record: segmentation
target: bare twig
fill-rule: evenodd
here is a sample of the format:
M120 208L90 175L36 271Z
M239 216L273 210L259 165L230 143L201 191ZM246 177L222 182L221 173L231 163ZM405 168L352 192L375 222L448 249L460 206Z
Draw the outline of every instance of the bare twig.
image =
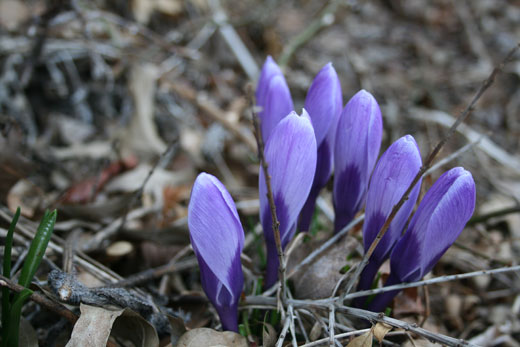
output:
M337 339L339 339L357 335L360 335L367 332L371 330L370 328L367 329L357 330L339 334L334 337ZM327 338L323 338L300 346L301 347L310 347L319 346L326 343L329 339L328 336Z
M271 177L268 170L268 165L264 155L264 144L260 126L258 116L254 109L255 102L252 89L249 89L248 94L248 98L250 101L250 108L252 115L252 117L258 149L258 155L264 174L267 191L267 196L270 207L274 237L277 249L279 261L279 277L281 288L282 303L286 298L286 266L285 257L281 242L279 226L280 224L277 217L273 194L271 184Z
M472 225L484 222L492 218L505 216L506 215L514 213L519 213L520 211L520 206L512 206L512 207L500 209L492 212L481 215L476 216L471 218L468 222L467 225Z
M291 320L291 316L292 315L288 314L285 319L284 324L282 330L279 335L279 337L276 343L276 347L282 347L288 330L290 325ZM288 307L292 309L292 306L290 306Z
M458 126L466 119L473 109L476 103L484 93L493 83L498 73L502 71L505 65L511 60L513 56L520 47L520 43L512 49L499 66L495 67L487 79L482 84L466 108L462 111L448 131L431 152L425 162L416 175L412 182L399 201L393 208L381 229L365 254L358 268L347 284L346 289L346 294L350 293L360 274L368 263L370 257L381 240L387 231L391 223L402 206L407 200L411 192L424 174L432 164L437 155L455 132Z
M213 11L213 19L219 28L219 32L224 39L231 50L233 52L239 63L246 73L251 81L253 81L258 77L259 69L254 59L246 46L231 24L228 23L228 18L221 5L219 0L211 0L209 3Z
M36 303L47 309L56 313L66 319L73 324L78 320L78 316L61 304L53 301L42 295L38 293L34 292L29 298ZM9 279L1 275L0 276L0 286L8 288L14 292L19 293L26 288L13 282Z
M431 279L410 283L406 283L385 287L369 290L361 291L354 293L348 294L343 297L344 300L351 299L364 296L368 296L385 292L395 290L400 290L408 288L418 287L432 284L436 283L440 283L485 275L492 275L502 273L513 272L520 271L520 265L516 265L518 266L505 267L489 270L481 270L467 273L452 275L436 277Z
M419 327L414 323L410 323L385 316L383 314L355 308L344 306L340 304L335 304L335 309L337 311L350 316L362 319L372 322L381 322L389 325L395 328L403 329L423 337L431 341L438 342L445 345L454 347L467 346L476 346L466 341L450 337L442 334L435 333ZM320 300L310 301L289 299L287 303L295 308L304 307L314 307L323 309L327 309L331 303L320 302ZM249 302L256 301L256 304L273 307L272 308L276 307L276 298L257 296L255 297L247 297L244 301L247 305Z
M335 343L335 309L334 305L330 305L329 310L329 345L330 347L334 347Z

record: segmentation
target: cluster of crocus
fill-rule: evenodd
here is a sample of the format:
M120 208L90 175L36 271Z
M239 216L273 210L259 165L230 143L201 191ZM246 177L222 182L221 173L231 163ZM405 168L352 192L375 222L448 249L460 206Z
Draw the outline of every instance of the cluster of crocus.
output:
M295 112L289 89L281 71L272 58L268 57L262 69L256 95L263 139L265 144L264 157L267 163L279 227L281 243L284 249L297 230L304 231L308 230L318 194L328 181L334 169L333 201L336 215L334 225L335 233L345 227L366 204L363 234L366 252L395 206L405 192L422 165L419 149L412 136L407 135L394 142L377 161L382 139L382 123L381 112L375 98L363 89L353 96L342 110L341 87L336 72L330 63L323 67L310 86L301 117ZM382 263L390 257L391 273L386 285L417 280L430 271L438 260L456 239L473 212L475 201L475 187L471 174L461 168L455 168L446 173L431 187L419 207L403 237L402 232L417 200L420 182L392 221L388 230L376 248L360 278L358 290L368 289ZM199 263L203 289L218 312L224 329L237 331L238 303L243 285L240 257L244 241L244 232L233 200L223 185L213 176L202 172L195 180L190 201L188 220L191 242ZM264 287L268 288L277 282L279 264L264 173L260 169L259 180L260 219L266 240L267 262ZM383 308L398 292L387 292L376 297L369 307L372 311ZM359 299L357 305L363 305L365 300Z

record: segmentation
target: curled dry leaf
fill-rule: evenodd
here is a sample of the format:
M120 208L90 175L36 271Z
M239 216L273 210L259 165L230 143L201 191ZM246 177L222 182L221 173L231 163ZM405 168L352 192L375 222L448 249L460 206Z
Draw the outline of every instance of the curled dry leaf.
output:
M80 304L81 316L75 325L70 339L66 346L83 347L105 347L110 335L112 334L126 341L131 341L134 346L150 347L159 346L159 339L154 327L138 314L129 309L112 310Z
M318 257L308 266L301 269L291 278L294 282L295 294L295 298L308 299L326 298L331 295L337 283L343 275L343 273L353 266L359 260L349 255L357 254L356 249L359 244L357 240L352 237L348 236L324 252ZM289 259L288 269L288 273L291 273L291 269L298 264L309 254L319 246L319 242L313 241L305 242L295 250Z
M385 336L388 332L392 330L392 327L384 323L378 322L372 329L374 337L380 342L378 343L382 343Z
M266 321L264 319L263 335L262 339L264 347L271 347L275 346L277 339L277 335L276 331L272 325L268 323L264 322Z
M372 342L374 335L371 328L370 332L368 331L362 335L359 336L350 341L350 343L346 346L349 347L372 347Z
M248 346L246 338L234 332L228 331L221 332L208 328L198 328L189 331L182 335L178 342L177 347L197 347L202 346L213 347L217 346L238 347L246 347Z
M316 340L320 337L322 328L321 329L321 324L317 321L316 321L311 330L309 334L309 338L311 341L315 341Z

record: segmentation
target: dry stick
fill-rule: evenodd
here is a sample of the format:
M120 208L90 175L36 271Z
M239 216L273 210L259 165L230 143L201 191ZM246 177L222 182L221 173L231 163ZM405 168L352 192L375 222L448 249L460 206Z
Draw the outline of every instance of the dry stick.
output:
M357 330L339 334L335 336L337 340L355 335L360 335L367 332L371 330L370 328L367 329ZM300 346L301 347L310 347L319 346L326 343L329 339L328 336L327 338L323 338Z
M347 284L345 294L350 293L362 271L368 263L369 259L382 238L386 233L391 223L402 206L407 200L411 192L424 174L432 164L436 156L455 132L458 126L466 119L473 109L476 103L484 93L493 83L497 75L511 59L512 57L520 47L520 43L513 48L499 66L495 67L487 79L482 84L469 104L457 118L455 122L444 137L436 146L430 154L408 188L399 201L393 208L381 229L365 254L360 265L357 269L354 275Z
M271 185L271 177L268 171L268 164L264 156L264 145L260 126L258 116L254 109L255 101L251 88L248 93L248 98L250 101L250 107L255 133L258 149L258 155L264 174L267 191L268 202L270 207L274 237L277 249L279 261L279 280L280 280L282 303L285 304L286 296L286 266L284 253L281 242L279 226L280 224L277 218L276 210Z
M457 347L462 346L476 346L466 341L450 337L442 334L435 333L419 327L414 323L410 323L384 316L384 314L345 306L336 304L336 311L354 317L373 322L379 322L387 324L395 328L403 329L423 337L431 341L434 341L449 346ZM324 309L328 308L331 303L325 303L318 300L314 301L298 300L293 300L289 299L287 302L295 308L306 307L306 308L313 307ZM276 299L271 297L264 297L258 296L254 298L257 303L267 306L276 307ZM243 302L247 303L253 301L250 296Z
M29 298L36 303L37 303L51 311L52 311L63 317L73 324L78 320L78 316L61 304L57 303L38 293L33 292ZM6 287L14 292L19 293L26 288L13 282L9 279L1 275L0 276L0 287Z
M334 305L330 305L329 310L329 345L330 347L334 347L335 343L335 307Z
M485 214L477 216L474 217L469 220L467 224L471 225L484 222L492 218L506 216L504 215L520 212L520 206L512 206L512 207L501 209Z
M290 324L291 319L290 315L287 315L281 332L280 333L279 337L276 344L276 347L282 347Z

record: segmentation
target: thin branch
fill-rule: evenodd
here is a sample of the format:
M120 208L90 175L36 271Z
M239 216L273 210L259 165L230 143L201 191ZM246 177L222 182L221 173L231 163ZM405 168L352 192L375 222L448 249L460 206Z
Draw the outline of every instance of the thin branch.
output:
M436 277L431 279L410 283L406 283L385 287L369 290L361 291L354 293L346 295L342 298L343 300L352 299L359 297L368 296L385 292L396 290L402 290L402 289L418 287L432 284L436 283L440 283L463 279L485 275L491 275L510 272L520 271L520 265L516 265L518 266L505 267L489 270L481 270L467 273L452 275Z
M467 346L476 346L464 340L454 338L441 334L435 333L419 327L414 323L410 323L385 316L381 313L377 313L361 309L354 308L336 304L335 307L336 311L357 318L363 319L372 322L381 322L389 325L395 328L403 329L423 337L431 341L438 342L445 345L454 347ZM289 299L287 302L295 308L306 307L314 307L324 309L330 308L330 303L326 304L318 300L314 301L296 300ZM247 304L254 302L265 306L276 307L276 298L257 296L255 297L247 297L243 302Z
M280 224L276 212L276 208L272 191L271 182L271 177L268 170L268 165L264 155L264 144L258 116L254 108L255 104L254 96L251 89L248 90L248 100L250 100L250 107L258 149L258 155L264 174L267 191L268 202L270 207L274 237L277 249L279 261L279 277L281 289L282 302L285 302L286 297L286 266L285 257L281 242L279 226Z
M519 213L520 211L520 206L512 206L512 207L500 209L489 213L473 217L468 221L467 225L472 225L484 222L492 218L505 216L506 215L514 213Z
M63 305L59 303L57 303L38 293L34 292L29 298L36 303L49 310L52 311L66 319L73 324L78 320L78 316ZM0 276L0 287L6 287L14 292L19 293L26 288L13 282L9 279L1 275Z
M276 347L282 347L288 330L290 325L291 319L291 315L288 314L285 319L285 321L283 327L276 344ZM290 308L292 308L291 305Z
M487 79L482 84L466 108L462 111L444 137L439 142L430 154L410 185L397 204L393 208L381 229L365 254L358 268L347 284L346 289L346 294L350 293L362 271L368 263L369 259L375 250L380 241L386 233L391 223L400 209L407 200L411 192L420 180L423 175L431 166L435 158L447 142L455 132L457 128L469 115L477 102L488 88L492 85L498 73L502 71L505 65L509 62L520 47L520 43L512 49L499 66L495 67Z
M371 330L371 328L366 328L368 329L357 330L339 334L335 336L337 340L338 339L344 338L356 335L360 335L367 332ZM327 338L323 338L300 346L301 347L312 347L319 346L323 344L326 344L329 339L328 336Z

